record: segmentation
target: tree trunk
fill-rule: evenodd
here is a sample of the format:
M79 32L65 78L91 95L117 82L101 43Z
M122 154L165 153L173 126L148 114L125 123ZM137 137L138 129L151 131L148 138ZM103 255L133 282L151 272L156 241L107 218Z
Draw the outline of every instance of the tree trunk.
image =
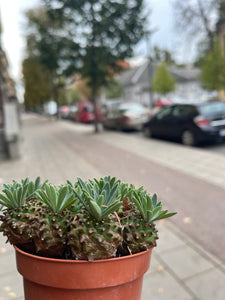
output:
M93 102L94 110L94 129L95 133L98 133L99 132L98 121L97 105L97 89L95 85L92 86L91 99L92 104Z
M53 81L52 86L53 98L55 99L52 99L56 102L57 108L56 119L59 119L60 118L59 109L59 100L58 93L58 89L57 85L53 84L55 83Z

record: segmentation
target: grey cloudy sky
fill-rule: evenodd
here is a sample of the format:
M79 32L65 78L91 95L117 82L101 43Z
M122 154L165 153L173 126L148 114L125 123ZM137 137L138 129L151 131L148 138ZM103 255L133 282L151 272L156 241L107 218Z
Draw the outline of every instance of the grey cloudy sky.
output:
M23 34L24 29L23 26L24 22L23 11L29 8L34 7L39 3L39 0L0 0L0 7L3 30L2 42L3 42L4 49L7 53L10 64L11 74L17 81L20 77L21 62L24 54L24 43L25 45ZM173 15L171 3L171 0L146 0L152 11L150 18L151 26L157 30L151 37L150 42L152 46L156 45L174 51L177 59L181 62L191 60L193 56L191 50L187 51L185 47L182 43L181 37L177 36L174 27ZM136 54L139 56L146 56L146 46L144 42L137 47Z

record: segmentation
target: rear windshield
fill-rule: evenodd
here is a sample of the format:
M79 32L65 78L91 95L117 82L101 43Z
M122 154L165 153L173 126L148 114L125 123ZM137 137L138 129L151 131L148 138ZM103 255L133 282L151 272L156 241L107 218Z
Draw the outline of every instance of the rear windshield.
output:
M84 108L84 111L87 112L93 112L94 109L93 106L88 106Z
M123 105L125 106L121 106L120 111L120 112L124 113L125 112L140 112L145 111L145 107L141 106L143 105L136 104L132 104L134 105L127 106Z
M215 103L211 103L205 104L201 106L199 106L200 113L204 115L210 115L221 114L225 114L225 102L217 102Z

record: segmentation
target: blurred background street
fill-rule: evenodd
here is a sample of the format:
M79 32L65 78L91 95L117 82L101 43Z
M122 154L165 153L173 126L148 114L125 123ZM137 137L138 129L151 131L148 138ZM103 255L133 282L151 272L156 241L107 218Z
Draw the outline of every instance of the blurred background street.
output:
M143 185L150 193L156 193L169 210L178 210L178 215L170 220L157 223L160 237L158 247L154 250L151 267L144 279L143 300L154 298L167 300L180 299L223 300L225 293L225 261L224 250L225 246L224 233L225 220L224 215L225 204L224 199L225 173L225 156L204 149L186 148L178 144L146 138L135 133L121 133L110 131L102 131L97 135L93 133L93 128L89 125L75 124L65 121L57 121L31 114L23 115L21 150L23 155L20 160L5 160L0 162L0 181L8 183L14 179L19 180L28 176L33 179L40 175L42 180L48 178L50 183L59 184L68 180L75 181L77 176L85 179L107 175L116 176L126 182L133 183L137 186ZM1 235L0 256L1 269L0 273L1 285L0 299L23 299L22 284L22 279L16 272L13 247L5 243L5 239Z

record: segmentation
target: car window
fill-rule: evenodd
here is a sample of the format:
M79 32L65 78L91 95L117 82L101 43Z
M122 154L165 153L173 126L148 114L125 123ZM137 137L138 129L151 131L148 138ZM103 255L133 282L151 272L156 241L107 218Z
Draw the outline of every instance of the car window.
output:
M133 104L131 105L121 105L120 110L121 113L130 112L142 112L146 110L145 107L139 104Z
M204 115L219 114L225 114L225 102L216 102L214 103L209 103L202 105L199 107L200 113Z
M195 110L193 106L187 105L181 105L174 107L173 114L174 116L178 117L182 116L181 117L190 115L194 114Z
M115 108L111 108L106 111L104 116L106 117L104 118L117 118L120 114L120 112L118 108L114 107Z
M88 107L84 107L84 111L87 112L93 112L94 108L93 110L93 106L86 106Z
M172 108L171 106L167 106L169 107L162 108L159 112L155 117L160 120L163 119L168 116L172 113Z

